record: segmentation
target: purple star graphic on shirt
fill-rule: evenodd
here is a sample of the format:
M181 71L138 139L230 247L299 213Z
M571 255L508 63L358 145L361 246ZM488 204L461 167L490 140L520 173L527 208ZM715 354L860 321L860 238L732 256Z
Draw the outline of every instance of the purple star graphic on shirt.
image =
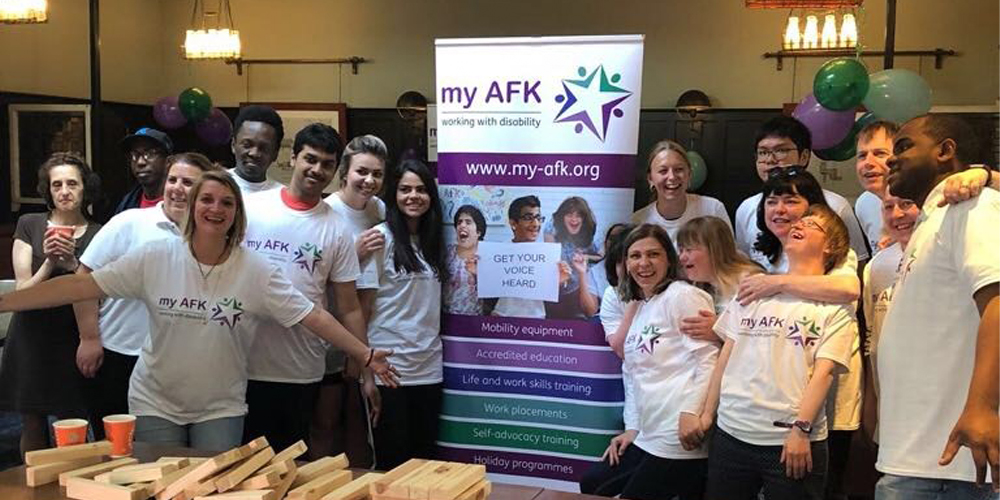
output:
M224 299L216 303L212 310L212 315L210 319L218 323L231 329L235 328L243 314L242 304L233 297Z
M307 272L311 274L319 263L322 262L322 250L315 245L310 243L305 243L298 248L294 253L293 262L294 263Z
M652 355L659 338L661 336L658 327L651 325L647 325L642 330L639 337L639 351Z
M789 331L786 338L792 341L796 345L804 348L815 345L815 344L821 336L821 332L813 320L804 317L800 320L794 321L788 328Z

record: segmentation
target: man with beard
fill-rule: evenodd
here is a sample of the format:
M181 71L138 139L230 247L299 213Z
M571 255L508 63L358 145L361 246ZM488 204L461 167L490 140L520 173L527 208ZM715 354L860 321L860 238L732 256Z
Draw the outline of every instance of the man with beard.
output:
M122 198L112 215L134 208L146 208L154 206L163 199L163 191L166 172L165 163L167 155L171 154L173 149L172 139L165 133L155 129L144 127L122 139L120 145L129 162L130 171L138 184Z
M251 105L241 108L234 124L234 133L231 144L236 166L228 171L240 187L244 195L281 188L281 184L267 177L267 170L277 158L284 135L283 123L280 116L270 107L261 105Z

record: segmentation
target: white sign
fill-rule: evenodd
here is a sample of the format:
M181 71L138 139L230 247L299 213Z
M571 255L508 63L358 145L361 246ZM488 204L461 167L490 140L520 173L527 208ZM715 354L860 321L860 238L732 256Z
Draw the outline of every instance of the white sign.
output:
M559 264L561 256L561 245L553 243L497 243L484 241L478 244L478 297L483 298L507 297L556 302L559 294Z

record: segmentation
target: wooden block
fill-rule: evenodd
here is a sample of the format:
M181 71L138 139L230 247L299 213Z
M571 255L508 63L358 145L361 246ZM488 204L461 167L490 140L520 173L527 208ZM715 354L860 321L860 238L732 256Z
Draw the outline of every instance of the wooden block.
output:
M199 466L201 462L196 463L192 463L185 467L167 475L160 479L155 481L151 486L151 495L155 495L161 492L169 485L193 470Z
M288 492L288 500L316 500L328 493L350 482L353 476L351 472L346 470L339 470L327 473Z
M309 449L302 439L287 448L277 453L272 459L270 463L275 464L295 459L304 454Z
M65 472L59 474L59 482L61 486L65 486L68 479L72 477L77 477L91 479L95 476L115 469L119 467L136 464L138 460L131 457L127 457L100 463L94 465Z
M272 490L248 490L246 491L233 491L225 493L195 497L194 500L273 500L277 500L276 492Z
M233 488L235 490L247 490L268 489L273 488L281 483L281 475L278 471L273 471L262 474L258 473L240 483Z
M372 483L382 477L384 474L376 473L368 473L338 488L323 496L320 500L363 500L369 497L369 488Z
M32 451L25 453L25 464L28 466L36 466L85 458L111 454L111 443L108 441L98 441L100 442L86 443L58 448L54 448Z
M427 460L413 458L386 473L380 478L371 483L370 488L371 495L381 495L385 493L389 486L394 482L404 477L427 463Z
M257 471L258 475L271 473L272 472L276 472L283 476L289 472L294 465L294 459L290 459L282 462L274 463L272 458L271 463Z
M261 437L243 446L219 454L206 461L199 464L180 477L164 487L156 496L157 500L167 500L175 497L189 487L193 486L233 464L248 457L258 450L267 447L267 442L265 438Z
M215 485L218 492L222 493L231 489L251 476L255 474L257 470L266 465L275 454L271 447L266 447L252 456L252 457L227 472L215 481Z
M34 487L57 481L62 473L93 465L103 460L101 456L91 456L67 461L51 463L26 468L26 485Z
M293 484L293 488L300 486L328 473L348 467L349 463L346 455L343 453L334 457L324 457L320 459L304 465L298 468L298 476Z
M442 462L441 464L427 471L409 484L409 498L425 500L429 498L430 491L444 481L454 475L462 472L464 464L453 462ZM464 491L465 487L459 490L459 492ZM450 496L444 500L451 500Z
M477 483L486 477L486 469L484 465L464 464L460 464L461 466L448 477L442 481L433 486L429 492L428 498L435 500L451 500Z
M178 469L186 467L191 464L191 458L187 457L162 457L158 459L157 458L156 463L172 463L176 465Z
M284 500L287 493L298 474L297 465L296 467L293 461L292 468L282 481L282 482L275 490L277 500Z
M403 498L409 498L410 490L410 485L416 481L421 476L428 473L445 462L431 460L426 462L419 467L413 470L409 473L394 481L388 485L383 494L387 496Z
M66 497L78 500L145 500L149 495L149 491L148 486L132 487L100 483L92 480L78 477L74 477L67 480L66 491Z
M125 466L95 477L95 481L121 485L145 482L153 482L179 469L177 465L169 462L163 463L149 463Z
M458 496L453 500L485 500L491 492L491 482L485 479L483 479Z

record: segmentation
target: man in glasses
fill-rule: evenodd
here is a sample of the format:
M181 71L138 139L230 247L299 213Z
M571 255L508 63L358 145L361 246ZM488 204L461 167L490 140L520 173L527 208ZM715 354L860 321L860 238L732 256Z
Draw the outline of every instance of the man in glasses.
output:
M115 209L113 215L132 208L145 208L154 206L163 199L163 191L166 174L165 162L167 155L171 154L173 149L173 142L165 132L146 127L142 128L122 139L120 145L129 162L130 171L138 184L125 195Z
M767 180L769 175L779 175L782 169L794 166L807 167L811 156L811 136L809 130L800 122L794 118L782 115L769 120L762 125L757 134L755 158L757 172L761 180ZM743 201L738 208L735 219L735 234L738 248L747 255L752 255L752 249L760 230L757 219L757 208L762 194L757 194ZM867 260L870 254L861 228L850 204L843 196L825 189L823 191L828 205L841 217L848 229L851 245L857 256L859 262Z
M996 253L1000 245L1000 193L986 189L976 198L957 204L946 204L944 192L950 178L967 170L978 150L972 128L959 118L943 115L923 115L904 124L895 137L887 181L891 194L916 202L922 210L899 265L899 274L878 342L879 422L878 470L884 473L876 488L876 500L996 499L1000 481L1000 437L998 431L1000 324L1000 256ZM986 480L989 471L993 487L975 485Z

